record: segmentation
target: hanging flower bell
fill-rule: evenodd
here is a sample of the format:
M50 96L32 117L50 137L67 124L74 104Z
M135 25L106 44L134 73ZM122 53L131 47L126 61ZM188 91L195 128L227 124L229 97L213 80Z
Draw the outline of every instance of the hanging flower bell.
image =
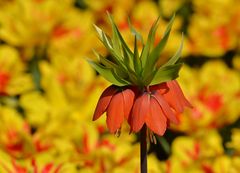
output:
M107 80L113 84L106 89L102 94L98 102L93 118L93 120L97 120L105 111L107 116L107 127L111 133L117 133L125 119L130 126L130 132L136 132L140 131L144 124L153 132L161 136L165 133L169 122L178 123L178 115L183 112L184 107L192 107L184 95L176 80L177 77L182 64L179 60L183 45L183 36L179 48L172 58L160 66L157 66L157 62L167 42L174 19L174 15L171 19L159 43L154 47L155 36L159 21L159 19L156 20L152 26L149 32L146 44L143 43L141 35L129 24L132 31L135 37L133 51L128 47L110 14L108 14L112 29L112 38L103 32L99 27L95 26L97 32L100 40L110 53L110 58L106 58L96 52L94 52L99 60L99 62L88 60L91 66L101 75ZM138 45L138 39L142 45L142 50L139 54Z

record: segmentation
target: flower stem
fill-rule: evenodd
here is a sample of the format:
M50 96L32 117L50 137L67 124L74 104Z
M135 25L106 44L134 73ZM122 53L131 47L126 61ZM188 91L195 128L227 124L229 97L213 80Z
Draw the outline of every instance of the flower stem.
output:
M141 130L140 135L140 143L141 159L141 173L147 173L147 127L145 123Z

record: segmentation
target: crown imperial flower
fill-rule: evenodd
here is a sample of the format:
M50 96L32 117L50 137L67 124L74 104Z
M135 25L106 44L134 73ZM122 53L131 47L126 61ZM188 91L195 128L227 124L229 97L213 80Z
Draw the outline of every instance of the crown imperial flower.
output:
M175 55L162 65L161 66L157 66L158 59L167 42L170 33L174 18L174 15L171 19L166 29L162 38L154 48L155 36L159 20L158 18L154 24L153 24L149 32L146 44L143 43L141 35L132 27L130 21L129 23L131 30L134 35L134 50L132 51L127 45L113 20L112 16L108 14L109 19L112 27L112 38L103 32L99 27L95 26L95 28L101 41L110 53L110 58L106 58L96 52L94 52L99 60L99 62L88 60L91 66L101 75L107 80L113 84L103 92L98 102L93 118L93 120L98 119L105 111L107 116L107 127L111 133L116 133L120 129L124 119L127 120L130 126L131 132L137 132L141 130L145 124L153 132L161 136L165 133L167 127L170 122L174 123L178 123L178 119L177 115L183 112L184 107L192 107L191 105L184 96L180 87L175 79L178 77L178 73L182 65L179 61L183 44L183 38L180 46ZM138 39L142 44L142 50L139 55L138 49Z
M99 118L104 112L107 112L107 125L110 132L113 133L120 129L122 122L123 124L124 119L128 120L134 100L135 96L134 90L130 88L119 88L113 85L112 85L106 89L102 94L97 105L93 118L93 120L95 120Z

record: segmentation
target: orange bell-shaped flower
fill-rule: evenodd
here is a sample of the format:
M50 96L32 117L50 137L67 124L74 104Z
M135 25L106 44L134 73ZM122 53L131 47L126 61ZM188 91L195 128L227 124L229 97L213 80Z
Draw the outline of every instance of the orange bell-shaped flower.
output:
M107 126L110 132L113 133L117 132L117 131L121 126L124 120L124 119L128 119L129 116L134 102L135 97L135 93L133 89L131 88L122 88L112 85L106 89L102 94L99 100L94 114L93 119L94 120L98 119L105 111L107 115Z
M130 118L129 123L131 127L131 131L136 132L140 131L144 124L146 123L147 127L155 133L161 136L165 133L168 123L169 122L178 123L178 121L177 117L163 96L158 92L154 90L153 91L145 92L137 98L135 102L129 120Z
M158 91L159 93L163 95L164 98L173 109L175 110L176 114L179 114L183 112L184 111L184 107L188 107L191 108L193 107L190 103L185 97L177 81L176 80L172 80L167 82L152 86L151 89L154 90Z

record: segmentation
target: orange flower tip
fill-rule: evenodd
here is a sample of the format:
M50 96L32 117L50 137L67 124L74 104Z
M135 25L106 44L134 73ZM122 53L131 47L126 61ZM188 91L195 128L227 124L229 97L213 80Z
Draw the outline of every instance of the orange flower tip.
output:
M173 90L177 99L178 99L182 107L182 108L186 107L193 108L192 104L188 101L184 95L180 86L176 80L172 80L172 81L167 82L167 84L170 90ZM180 110L180 113L184 112L183 111L183 108L181 112Z
M195 107L187 100L186 101L186 106L192 109Z

